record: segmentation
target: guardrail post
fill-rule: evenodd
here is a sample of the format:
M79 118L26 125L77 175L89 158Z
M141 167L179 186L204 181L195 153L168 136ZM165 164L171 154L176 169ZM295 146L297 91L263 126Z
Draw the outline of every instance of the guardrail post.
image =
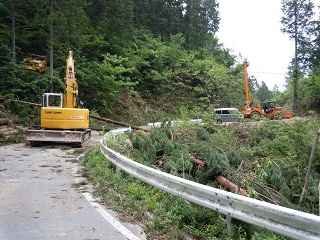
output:
M119 168L116 164L116 175L119 176L121 175L121 168Z
M226 216L227 224L227 228L228 236L231 237L232 237L233 233L232 228L232 222L231 224L232 219L231 216L227 215Z

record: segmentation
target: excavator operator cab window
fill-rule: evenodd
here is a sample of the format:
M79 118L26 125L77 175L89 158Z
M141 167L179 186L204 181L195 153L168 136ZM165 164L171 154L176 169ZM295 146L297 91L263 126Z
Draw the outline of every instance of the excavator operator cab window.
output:
M42 99L42 106L45 107L53 107L62 108L63 100L63 94L51 93L44 93Z
M276 103L274 102L263 102L262 105L263 109L265 113L269 113L276 105Z

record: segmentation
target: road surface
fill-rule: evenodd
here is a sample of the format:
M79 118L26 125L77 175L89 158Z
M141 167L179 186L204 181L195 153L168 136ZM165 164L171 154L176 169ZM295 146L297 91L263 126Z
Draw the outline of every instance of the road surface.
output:
M76 240L87 239L113 240L131 239L135 240L140 239L146 239L140 227L118 221L114 212L108 210L93 200L90 185L86 191L77 189L78 183L82 181L79 171L81 169L80 164L76 161L76 157L73 153L76 149L62 150L61 146L53 146L31 147L25 144L14 144L0 147L0 240L33 240L72 239ZM96 140L92 140L90 144L95 144Z

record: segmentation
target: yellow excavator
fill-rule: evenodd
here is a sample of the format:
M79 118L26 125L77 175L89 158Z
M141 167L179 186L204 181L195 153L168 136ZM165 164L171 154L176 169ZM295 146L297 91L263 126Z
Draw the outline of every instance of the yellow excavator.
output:
M40 125L41 129L37 130L27 130L26 135L26 140L30 142L31 145L39 145L42 143L47 142L70 143L74 145L80 146L85 142L91 138L91 131L89 128L89 109L78 108L78 85L75 77L74 60L72 51L69 51L69 55L66 62L65 90L65 94L59 93L44 93L42 97L42 103L40 119Z
M46 58L45 56L40 55L30 54L30 56L23 59L25 64L25 68L29 70L36 71L41 73L45 71L47 63Z

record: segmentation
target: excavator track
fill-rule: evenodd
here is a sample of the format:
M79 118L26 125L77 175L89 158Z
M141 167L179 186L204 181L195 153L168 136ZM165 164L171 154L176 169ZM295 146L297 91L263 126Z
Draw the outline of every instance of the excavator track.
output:
M26 140L30 142L30 145L35 146L41 145L43 143L49 143L53 142L58 143L67 143L72 144L72 145L81 147L83 143L87 142L91 137L91 129L87 129L82 131L70 130L55 130L42 129L38 130L27 130L26 135Z

